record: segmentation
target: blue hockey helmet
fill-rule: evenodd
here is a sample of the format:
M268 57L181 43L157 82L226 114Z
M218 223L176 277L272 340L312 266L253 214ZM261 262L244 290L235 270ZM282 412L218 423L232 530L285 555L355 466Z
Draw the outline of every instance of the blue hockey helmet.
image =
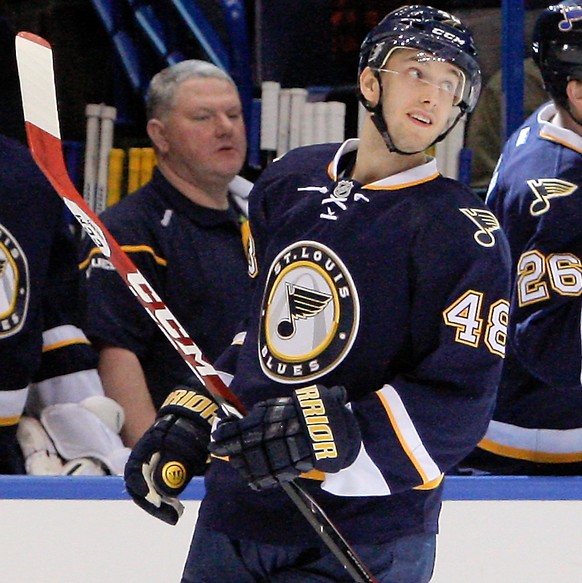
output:
M358 73L358 78L366 66L376 69L382 68L393 49L398 47L420 49L456 66L460 69L464 77L464 82L458 105L462 113L467 113L473 110L477 102L481 88L481 73L477 58L477 53L471 33L458 18L444 11L423 5L411 5L402 7L391 12L382 19L378 25L369 32L361 46Z
M546 89L555 102L569 111L569 107L566 89L568 82L573 79L582 79L582 3L566 1L548 7L539 16L534 27L532 48L533 58L539 68L543 78Z

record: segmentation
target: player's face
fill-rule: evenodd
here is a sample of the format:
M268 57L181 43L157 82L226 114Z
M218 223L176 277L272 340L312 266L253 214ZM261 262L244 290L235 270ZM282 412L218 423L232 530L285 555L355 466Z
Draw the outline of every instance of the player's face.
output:
M165 150L164 157L173 170L183 178L198 185L204 185L210 182L230 181L240 170L244 162L246 154L246 137L241 104L237 91L228 81L214 78L196 79L185 80L177 89L173 110L162 119L164 140L162 146Z
M393 141L398 148L404 151L416 151L425 149L448 127L453 109L458 102L459 94L462 90L463 78L461 71L452 64L442 61L430 54L414 49L397 49L390 56L380 71L383 88L383 112Z

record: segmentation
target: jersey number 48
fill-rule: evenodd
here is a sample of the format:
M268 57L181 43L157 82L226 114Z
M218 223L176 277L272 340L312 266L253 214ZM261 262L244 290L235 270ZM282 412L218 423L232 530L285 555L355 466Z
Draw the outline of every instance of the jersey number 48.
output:
M482 340L491 353L503 357L505 353L509 307L509 303L505 300L499 300L491 305L489 309L485 327L482 313L483 293L470 289L443 312L443 317L446 324L456 328L455 341L477 348Z

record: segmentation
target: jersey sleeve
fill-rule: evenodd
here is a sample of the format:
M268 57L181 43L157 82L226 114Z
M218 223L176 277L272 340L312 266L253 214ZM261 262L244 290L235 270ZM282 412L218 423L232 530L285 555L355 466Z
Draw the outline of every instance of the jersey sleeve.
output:
M77 261L77 244L64 221L55 239L51 254L47 279L45 283L42 303L43 317L42 350L40 365L34 376L28 406L29 412L36 414L46 406L61 403L78 402L88 397L103 394L103 389L97 371L97 355L81 327L82 312L80 290L80 278Z
M65 207L42 174L23 145L0 135L0 231L1 235L0 250L0 344L0 424L4 427L16 426L24 410L32 383L41 363L44 310L47 300L47 287L58 277L53 270L57 256L55 246Z
M491 212L478 207L454 209L454 216L447 221L439 211L440 222L426 220L427 226L416 239L412 253L413 296L409 308L410 338L397 363L387 369L385 384L379 389L351 402L351 408L359 422L362 433L363 443L358 457L352 466L326 477L323 488L337 495L387 495L415 488L430 488L438 484L444 474L469 453L484 434L492 413L505 350L509 286L509 252L505 238Z

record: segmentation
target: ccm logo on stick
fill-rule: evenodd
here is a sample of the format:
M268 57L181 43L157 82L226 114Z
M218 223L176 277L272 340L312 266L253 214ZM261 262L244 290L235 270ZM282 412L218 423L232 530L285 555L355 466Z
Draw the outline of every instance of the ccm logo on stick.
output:
M129 288L140 301L147 309L151 317L159 324L161 329L170 342L182 353L194 357L196 361L196 371L202 375L211 375L215 374L213 367L204 360L201 352L171 312L163 303L161 299L140 272L127 273L127 280ZM155 304L163 306L156 309Z

